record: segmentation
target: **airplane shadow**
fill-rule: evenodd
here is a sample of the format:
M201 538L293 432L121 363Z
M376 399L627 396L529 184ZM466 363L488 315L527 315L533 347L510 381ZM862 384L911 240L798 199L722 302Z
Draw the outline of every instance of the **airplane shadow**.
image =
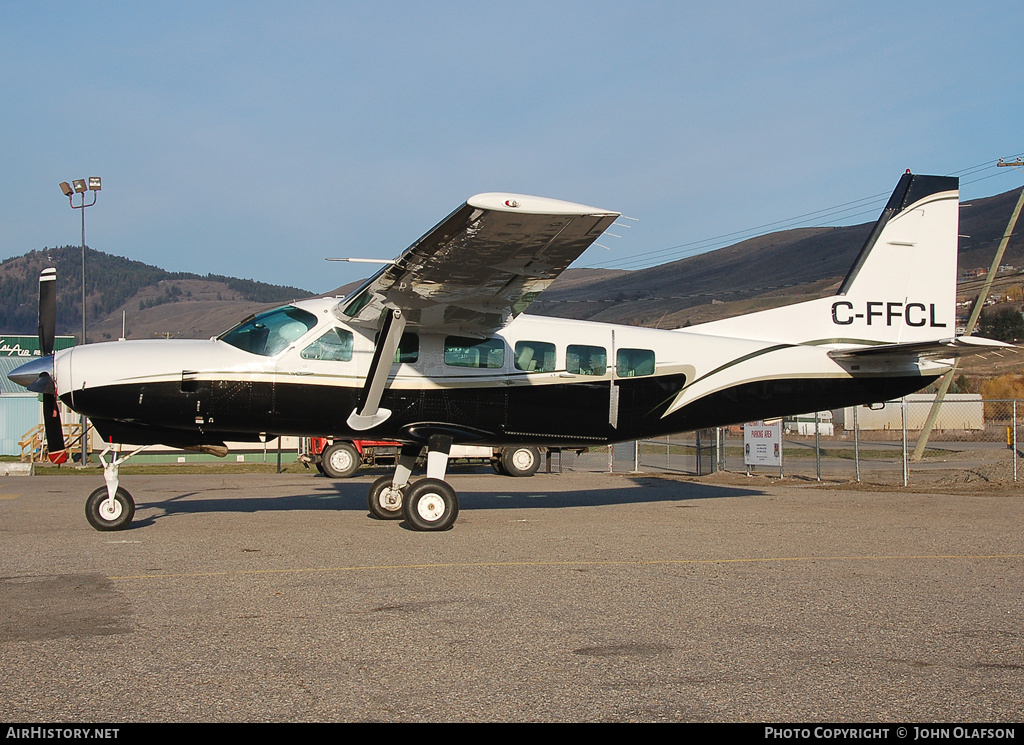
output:
M543 480L516 480L516 490L503 489L503 478L488 479L488 490L461 488L457 480L453 484L458 492L461 512L483 509L513 510L527 508L554 509L663 502L683 503L711 499L725 499L764 495L763 491L756 489L660 479L648 476L625 477L632 485L621 489L621 481L616 479L617 488L566 489L561 484L551 490L552 482ZM310 481L311 487L301 494L278 496L203 497L205 491L186 492L163 500L139 502L138 509L157 509L161 513L136 518L129 529L144 527L162 518L178 514L229 513L246 513L288 511L316 512L345 510L369 515L366 504L369 481L340 481L318 478Z

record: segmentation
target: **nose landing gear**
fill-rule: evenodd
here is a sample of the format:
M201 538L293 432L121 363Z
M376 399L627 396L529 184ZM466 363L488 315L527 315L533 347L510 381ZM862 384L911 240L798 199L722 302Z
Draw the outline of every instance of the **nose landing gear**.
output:
M103 466L106 485L93 491L87 500L85 508L86 517L91 526L98 531L114 531L126 529L132 521L135 511L135 505L132 495L125 489L119 486L119 466L130 458L148 448L144 446L122 457L115 452L109 463L106 458L114 446L109 444L99 456Z

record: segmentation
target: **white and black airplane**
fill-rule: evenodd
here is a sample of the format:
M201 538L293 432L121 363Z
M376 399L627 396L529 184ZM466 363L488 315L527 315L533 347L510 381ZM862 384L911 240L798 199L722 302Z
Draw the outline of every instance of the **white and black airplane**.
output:
M50 452L65 449L55 399L91 419L104 441L136 445L161 444L226 452L225 441L252 441L282 435L386 439L404 443L395 473L376 480L369 491L368 508L378 519L403 518L415 530L442 530L454 524L460 507L456 493L444 479L451 444L587 446L886 400L918 390L951 369L952 358L1003 344L973 337L955 337L955 286L957 267L958 179L904 174L836 295L678 330L664 330L531 316L522 311L611 225L618 213L546 198L491 193L474 196L347 297L306 300L258 314L211 340L144 340L91 344L53 353L55 272L50 268L40 278L40 336L44 357L16 369L8 377L42 394ZM117 458L104 463L107 484L94 492L85 506L90 523L99 530L123 529L135 513L132 497L118 484ZM426 477L411 482L412 465L426 446Z

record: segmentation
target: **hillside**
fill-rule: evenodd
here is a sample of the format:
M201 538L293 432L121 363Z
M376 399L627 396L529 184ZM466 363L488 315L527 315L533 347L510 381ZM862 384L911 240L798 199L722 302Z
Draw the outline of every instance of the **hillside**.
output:
M86 248L87 319L90 342L120 337L124 312L132 339L159 335L184 336L206 336L225 329L253 308L310 296L311 292L298 288L277 286L252 280L213 275L168 272L160 268ZM56 267L58 274L57 330L59 334L80 334L82 293L81 274L82 253L79 245L38 250L0 262L0 315L3 333L36 334L38 276L45 267Z
M569 269L530 307L530 313L670 328L676 328L832 293L852 264L871 227L871 222L855 226L804 228L771 233L718 250L641 270ZM121 337L123 317L128 338L176 337L201 338L218 334L255 310L313 295L302 289L220 276L167 272L157 267L87 249L88 323L90 342ZM58 267L58 333L75 334L81 327L81 249L75 245L32 252L0 262L0 333L35 334L38 274L45 266ZM960 271L988 268L1019 193L1017 189L961 205ZM1003 264L1024 268L1024 225L1011 240ZM964 282L960 294L977 293L977 283ZM328 294L344 294L354 287L353 283ZM1020 277L1006 277L1002 281L1020 284Z
M874 222L848 227L802 228L763 235L719 250L636 271L582 270L570 277L571 270L554 282L532 307L530 313L670 328L675 328L821 296L834 292L853 263ZM1021 190L1015 190L961 205L959 272L977 269L988 269ZM1020 269L1024 264L1024 224L1011 239L1002 263Z

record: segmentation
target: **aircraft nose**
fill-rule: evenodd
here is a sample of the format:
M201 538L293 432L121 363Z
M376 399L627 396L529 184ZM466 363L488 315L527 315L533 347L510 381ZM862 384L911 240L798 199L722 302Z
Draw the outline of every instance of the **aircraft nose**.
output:
M55 393L55 387L53 381L53 354L43 357L37 358L12 370L8 375L9 380L30 390L37 393Z

